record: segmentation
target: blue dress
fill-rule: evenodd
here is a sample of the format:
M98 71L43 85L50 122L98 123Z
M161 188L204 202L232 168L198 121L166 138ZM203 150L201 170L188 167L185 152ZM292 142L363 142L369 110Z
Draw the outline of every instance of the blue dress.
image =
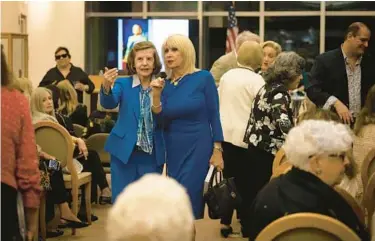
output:
M219 105L218 92L216 88L215 82L210 72L203 70L185 76L175 85L167 81L161 97L162 103L162 111L156 117L158 121L158 126L163 129L163 139L166 150L166 156L167 172L169 176L174 178L186 188L192 204L194 214L196 219L203 218L204 212L204 207L203 192L204 180L209 168L209 161L212 155L214 142L223 142L223 136L219 112Z

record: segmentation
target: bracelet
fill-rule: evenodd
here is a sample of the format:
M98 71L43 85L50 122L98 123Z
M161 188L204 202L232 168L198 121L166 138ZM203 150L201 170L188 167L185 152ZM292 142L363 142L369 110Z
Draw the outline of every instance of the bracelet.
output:
M216 146L214 146L214 149L216 149L220 151L220 152L224 152L223 151L222 147Z
M157 108L161 107L162 105L161 101L160 104L157 106L152 105L152 107Z

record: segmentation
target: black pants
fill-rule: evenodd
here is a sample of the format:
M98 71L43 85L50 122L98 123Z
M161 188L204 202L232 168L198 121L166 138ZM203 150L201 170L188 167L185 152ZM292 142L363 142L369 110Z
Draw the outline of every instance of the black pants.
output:
M250 219L250 214L251 206L257 194L269 181L272 174L272 166L274 158L274 155L259 148L249 145L248 152L249 158L250 158L248 167L244 170L241 171L247 171L247 176L244 176L244 180L245 190L242 194L243 203L241 209L242 214L241 219L242 232L245 237L248 236L249 225Z
M224 142L222 143L223 153L224 167L223 174L225 178L234 177L235 184L238 191L241 196L246 195L247 188L249 184L246 181L249 175L249 171L251 167L251 162L248 154L248 150L234 145L230 143ZM221 224L230 225L232 220L233 212L235 210L231 210L221 218ZM237 218L241 212L241 207L237 207Z
M83 171L86 172L91 172L92 174L91 195L91 202L93 202L97 200L97 185L102 190L108 187L109 187L108 183L106 179L106 175L103 168L100 158L96 151L90 150L88 152L88 157L86 161L83 157L77 159L83 166ZM82 197L82 204L84 204L84 194Z
M11 241L22 240L19 231L18 217L17 210L17 190L14 188L4 183L1 183L1 241Z
M55 171L51 173L50 174L50 181L52 190L46 192L46 220L47 222L51 221L54 217L55 212L54 211L54 205L57 204L61 204L65 202L68 202L68 196L67 191L65 187L63 178L63 174L61 170L57 171Z

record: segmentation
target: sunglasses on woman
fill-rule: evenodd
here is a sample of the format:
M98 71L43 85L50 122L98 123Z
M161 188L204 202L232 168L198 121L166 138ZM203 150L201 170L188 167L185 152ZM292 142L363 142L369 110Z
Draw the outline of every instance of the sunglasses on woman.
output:
M68 57L68 54L62 54L60 55L55 55L55 60L59 60L59 59Z

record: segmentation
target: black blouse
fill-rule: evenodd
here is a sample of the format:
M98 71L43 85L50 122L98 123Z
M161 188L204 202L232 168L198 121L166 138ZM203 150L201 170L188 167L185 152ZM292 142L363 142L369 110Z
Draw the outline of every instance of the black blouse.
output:
M267 84L260 89L253 102L252 109L244 137L244 142L248 144L262 149L275 155L284 143L286 135L293 126L293 116L291 106L291 98L286 87L282 84L278 83L273 83L271 84Z
M95 87L92 81L90 80L88 75L82 69L71 64L71 68L69 73L65 78L61 72L59 71L57 67L51 68L46 74L43 78L39 85L39 87L44 87L48 85L55 85L59 83L61 81L67 79L70 81L73 86L78 82L79 82L90 87L89 88L86 92L90 94L94 91ZM78 100L81 104L83 100L83 95L82 91L77 90Z

